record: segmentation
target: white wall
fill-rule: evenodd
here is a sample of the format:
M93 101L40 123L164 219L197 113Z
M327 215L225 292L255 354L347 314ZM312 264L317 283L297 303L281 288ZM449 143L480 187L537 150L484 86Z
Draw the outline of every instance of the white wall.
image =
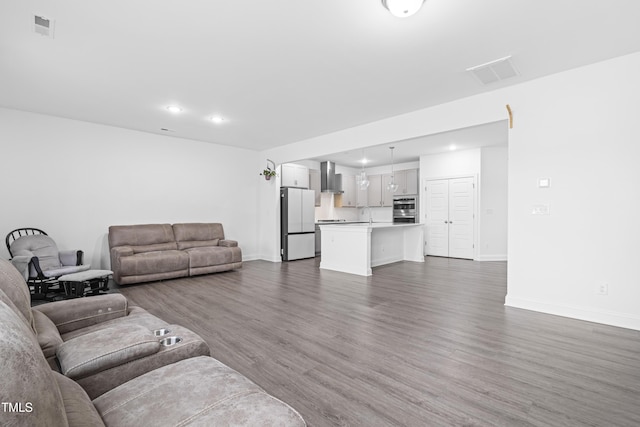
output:
M263 152L260 157L278 158L280 162L354 149L507 119L506 104L510 105L514 113L514 128L510 130L508 209L509 227L508 256L509 260L507 305L520 307L605 323L640 329L640 291L637 261L640 257L640 223L636 219L640 206L637 187L640 177L637 119L640 115L640 52L577 69L353 128ZM530 212L533 204L550 203L551 216L533 216ZM609 294L605 296L594 295L594 287L605 282L609 284ZM539 177L551 177L551 188L545 190L536 188ZM262 241L261 248L272 246L268 241ZM272 225L261 220L261 229Z
M481 166L479 188L479 231L478 235L479 247L476 260L485 261L500 261L507 260L508 220L508 148L504 146L481 147Z
M245 259L257 258L258 254L257 221L257 194L260 178L256 152L183 139L162 136L95 124L0 108L0 142L4 183L2 187L3 207L0 211L1 232L6 233L16 228L28 226L44 229L53 237L61 248L79 248L85 251L86 260L95 268L107 268L109 264L107 234L109 225L145 223L206 222L223 222L226 237L239 241ZM9 255L3 244L1 256L7 259Z
M640 53L623 57L540 79L514 89L516 116L509 144L509 263L507 304L583 319L640 329L640 271L637 266L640 258L640 224L639 220L640 146L638 142L638 118L640 114ZM538 216L530 214L535 204L549 204L550 216ZM595 295L596 287L606 283L609 287L608 296ZM537 188L538 178L551 178L551 188Z
M445 153L421 156L420 161L420 183L423 188L425 179L447 178L465 176L478 176L481 169L481 149L475 149L450 151Z

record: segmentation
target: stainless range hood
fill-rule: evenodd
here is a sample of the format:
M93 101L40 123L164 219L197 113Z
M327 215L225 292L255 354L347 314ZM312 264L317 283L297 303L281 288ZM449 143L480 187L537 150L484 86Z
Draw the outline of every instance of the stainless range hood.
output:
M342 193L342 174L335 174L335 163L327 161L321 163L321 191L329 193Z

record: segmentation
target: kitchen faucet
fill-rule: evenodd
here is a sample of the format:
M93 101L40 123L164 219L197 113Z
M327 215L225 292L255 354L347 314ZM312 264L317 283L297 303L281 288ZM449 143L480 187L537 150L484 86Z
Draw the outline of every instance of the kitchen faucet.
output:
M372 218L371 207L369 206L367 206L364 208L368 210L369 218L369 225L371 225L373 221L372 222Z

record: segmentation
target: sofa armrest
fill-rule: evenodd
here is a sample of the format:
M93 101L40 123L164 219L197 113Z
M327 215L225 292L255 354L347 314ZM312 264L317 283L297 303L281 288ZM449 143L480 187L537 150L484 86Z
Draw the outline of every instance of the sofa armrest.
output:
M127 299L121 294L109 294L103 295L93 296L89 298L81 298L52 302L43 304L33 307L33 310L38 310L47 316L55 325L61 334L65 333L113 319L126 316L128 309Z
M160 350L160 343L151 330L138 325L126 325L128 326L111 327L92 332L69 340L59 345L56 352L62 373L66 376L73 379L80 379L111 368L129 363L134 360L156 353Z
M134 255L134 249L128 246L120 246L118 247L114 247L110 249L112 259L116 259L122 257L130 256Z
M236 247L238 246L238 242L234 240L220 240L219 242L219 246L228 247Z

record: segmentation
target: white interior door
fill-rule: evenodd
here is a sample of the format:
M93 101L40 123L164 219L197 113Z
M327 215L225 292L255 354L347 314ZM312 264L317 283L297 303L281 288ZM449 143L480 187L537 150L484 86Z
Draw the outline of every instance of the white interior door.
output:
M473 259L474 255L474 177L469 177L452 179L434 180L427 181L426 188L426 218L427 234L426 255Z
M426 187L426 208L427 246L426 251L427 255L440 256L449 256L448 222L449 214L449 180L436 180L432 181L428 181Z
M449 185L449 257L473 259L474 253L474 179L470 177L466 178L450 179Z

